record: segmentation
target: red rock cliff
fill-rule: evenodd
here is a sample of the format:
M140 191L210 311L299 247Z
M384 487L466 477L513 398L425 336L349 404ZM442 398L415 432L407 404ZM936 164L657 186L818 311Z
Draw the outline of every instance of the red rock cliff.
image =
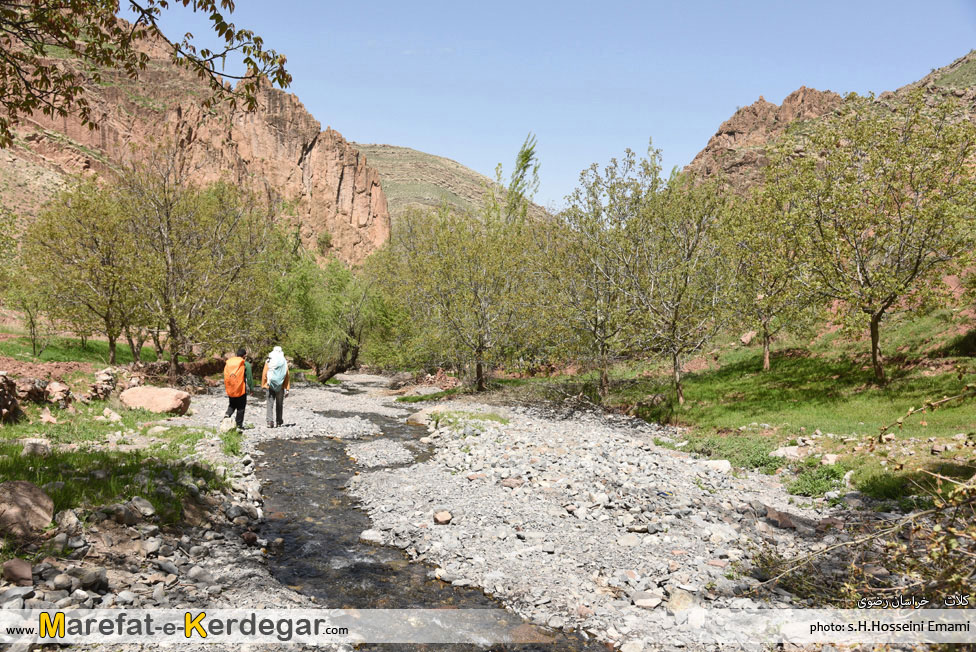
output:
M304 242L314 251L319 251L319 234L329 232L332 249L342 260L356 265L389 238L390 224L387 202L377 172L367 165L366 159L335 130L322 128L294 95L268 87L260 91L256 111L231 110L227 105L203 110L199 101L207 94L207 86L163 58L154 58L137 82L112 73L103 76L102 84L87 84L87 93L99 128L93 132L73 117L58 118L36 115L20 124L18 144L0 158L0 201L29 217L60 187L50 179L107 167L154 142L179 141L193 170L192 180L201 184L223 178L261 191L270 190L284 200L286 218L297 222Z

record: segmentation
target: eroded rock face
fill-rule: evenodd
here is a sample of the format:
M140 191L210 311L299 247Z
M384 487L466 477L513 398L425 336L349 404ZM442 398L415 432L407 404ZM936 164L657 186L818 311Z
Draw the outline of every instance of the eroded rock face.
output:
M738 191L750 186L758 180L760 171L766 162L766 148L785 132L786 128L794 122L820 118L837 108L842 102L841 96L831 91L821 91L803 86L784 99L783 104L778 106L761 98L751 105L738 109L734 115L720 126L717 132L686 169L705 177L722 174Z
M191 398L189 393L175 389L149 386L129 388L120 394L120 399L125 406L131 409L144 409L156 413L167 413L179 415L185 414L189 407Z
M41 489L32 483L23 481L0 482L0 534L5 534L20 538L41 530L49 524L53 517L53 500Z
M366 164L366 159L336 131L322 127L294 95L266 86L259 91L256 111L250 112L222 105L213 110L202 109L199 101L208 94L205 84L170 63L159 48L146 47L153 60L137 81L106 72L102 84L87 84L87 97L99 129L91 131L72 115L66 118L37 114L23 121L17 130L24 144L10 149L0 160L0 178L12 177L14 181L0 193L5 202L16 204L22 213L33 214L58 190L58 183L45 183L44 192L24 192L13 198L25 177L36 178L39 168L62 176L105 170L110 162L125 160L157 143L179 143L191 181L202 184L222 180L250 188L263 198L270 194L281 201L283 218L297 225L305 243L314 252L334 254L348 263L358 263L389 238L390 224L387 202L377 172ZM329 233L328 243L320 244L319 235Z

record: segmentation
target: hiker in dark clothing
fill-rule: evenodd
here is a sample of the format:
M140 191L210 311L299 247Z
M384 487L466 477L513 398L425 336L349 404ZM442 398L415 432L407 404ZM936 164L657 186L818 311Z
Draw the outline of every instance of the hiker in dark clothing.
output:
M224 373L225 387L229 402L225 417L230 417L236 410L236 424L238 431L243 431L244 414L246 406L247 395L253 389L253 375L251 363L246 360L246 352L245 348L238 348L236 357L231 357L225 365Z

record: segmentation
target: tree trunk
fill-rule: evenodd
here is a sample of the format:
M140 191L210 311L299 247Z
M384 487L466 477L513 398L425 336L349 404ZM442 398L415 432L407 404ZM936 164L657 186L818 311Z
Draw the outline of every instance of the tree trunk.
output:
M141 352L147 338L147 334L144 329L140 328L136 337L135 336L136 351L133 353L134 361L141 364Z
M360 348L359 344L351 345L348 340L344 340L340 347L339 355L333 360L323 365L315 367L316 376L320 383L324 383L339 373L344 372L352 368L356 365Z
M109 356L108 365L115 365L116 361L117 335L113 334L108 334L108 344Z
M124 333L132 355L133 361L136 363L141 363L140 359L141 345L137 345L128 326L125 326Z
M609 393L609 377L606 365L605 364L601 366L600 373L600 382L599 391L601 399L605 401Z
M80 333L79 336L81 343L81 347L83 350L87 350L88 339L88 335L85 333Z
M486 386L484 370L483 351L476 351L476 391L480 392L485 390Z
M38 357L39 336L37 322L32 316L28 316L28 320L29 336L31 341L33 357Z
M763 328L762 338L763 350L763 371L770 371L770 353L771 337L766 329Z
M171 320L168 338L168 343L170 350L169 375L173 377L177 376L179 372L180 339L177 326L174 320Z
M162 330L158 328L151 329L151 335L157 360L162 360L164 353L164 349L161 340L160 331Z
M673 377L674 387L679 405L683 405L685 401L683 394L683 390L681 382L681 368L679 354L673 354L672 358L673 366Z
M880 334L879 329L880 323L883 313L871 315L870 325L872 357L872 365L876 382L880 385L886 384L886 380L880 346Z

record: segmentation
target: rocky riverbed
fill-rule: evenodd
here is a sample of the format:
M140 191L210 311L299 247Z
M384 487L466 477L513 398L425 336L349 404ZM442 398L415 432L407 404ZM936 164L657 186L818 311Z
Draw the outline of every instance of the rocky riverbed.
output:
M727 462L701 460L654 444L675 434L671 429L595 412L561 415L536 409L506 408L454 401L440 419L432 413L429 440L437 452L423 464L361 473L352 480L349 490L359 497L374 523L366 538L405 549L411 557L438 565L437 577L455 585L477 585L531 621L557 629L576 629L629 650L726 647L731 643L718 628L704 627L707 607L745 608L803 606L802 602L782 591L765 604L746 594L759 583L746 572L759 553L771 550L785 557L822 549L842 536L827 511L796 506L775 477L732 471Z
M89 515L84 529L74 513L59 514L58 543L76 552L49 558L28 569L29 587L0 586L0 602L4 608L101 607L297 607L389 604L391 596L378 593L403 591L400 601L442 599L444 605L491 605L464 587L479 588L531 622L574 635L561 649L577 649L600 640L633 652L645 649L719 649L731 644L718 627L708 626L705 607L756 607L758 598L745 594L758 583L747 571L763 550L788 557L823 548L841 536L826 511L796 506L775 477L733 471L726 462L701 460L661 446L674 436L672 429L596 412L555 413L533 408L487 406L470 401L452 401L419 411L394 402L384 377L357 375L342 377L342 386L296 386L285 401L284 427L264 427L264 403L257 396L249 400L240 455L229 456L215 437L201 438L192 457L227 475L230 487L222 494L193 493L181 527L160 527L146 502L135 498ZM227 405L223 396L196 396L190 413L156 425L216 429ZM302 504L303 516L267 512L265 482L274 482L274 495ZM346 520L375 553L353 550L332 519ZM391 437L388 425L409 419L428 426ZM802 602L780 590L765 607L802 606ZM318 483L314 499L301 500L309 468ZM336 445L346 457L348 470L326 461ZM354 597L336 590L345 577L360 585ZM410 589L396 585L408 563ZM274 473L285 468L299 484ZM315 564L338 575L316 575ZM349 516L362 507L369 519ZM312 440L304 449L286 442ZM445 589L431 591L429 577Z

